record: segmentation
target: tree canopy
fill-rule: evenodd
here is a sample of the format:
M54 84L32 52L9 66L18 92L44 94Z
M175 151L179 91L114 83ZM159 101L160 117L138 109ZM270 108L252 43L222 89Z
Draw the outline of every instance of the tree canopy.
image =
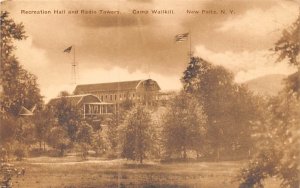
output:
M180 156L185 159L187 158L187 151L194 151L198 154L202 152L202 149L205 143L205 134L207 130L206 123L207 118L203 110L201 105L192 95L182 92L173 99L168 107L166 112L163 117L164 121L163 131L164 143L167 156L168 158L175 154Z
M255 121L257 114L254 98L247 88L234 82L232 73L231 73L223 67L213 65L203 59L196 57L192 57L190 62L183 75L182 80L184 91L194 96L203 107L203 111L207 116L207 138L216 157L219 159L220 154L223 150L223 156L225 156L228 151L235 152L241 152L246 153L251 147L251 121Z
M299 70L288 77L285 82L286 88L277 96L268 100L263 117L265 117L256 123L262 128L260 134L261 139L257 140L257 143L259 150L246 167L241 170L238 178L240 181L240 188L257 187L263 187L263 183L266 178L273 177L278 177L281 181L281 187L299 188L300 184L300 150L299 152L300 144L300 103L299 99L300 91L299 87L300 79L299 58L300 48L300 13L299 16L292 26L284 30L282 36L275 44L274 50L278 56L278 61L282 61L286 58L290 64L297 67Z
M37 77L26 70L22 67L17 59L13 53L14 49L16 48L13 43L16 40L22 40L26 39L24 27L23 23L16 24L13 20L9 18L9 13L5 11L1 11L1 39L0 43L1 47L1 65L0 72L1 76L0 83L2 87L1 98L1 107L4 111L4 116L9 115L18 116L20 110L22 106L30 109L31 108L36 105L38 109L41 109L43 103L42 98L39 87L37 83Z
M121 135L122 149L122 156L128 159L136 160L142 163L145 158L146 158L148 153L149 153L152 141L151 138L152 123L150 114L145 107L141 106L135 106L129 113L125 121L121 131L122 137Z

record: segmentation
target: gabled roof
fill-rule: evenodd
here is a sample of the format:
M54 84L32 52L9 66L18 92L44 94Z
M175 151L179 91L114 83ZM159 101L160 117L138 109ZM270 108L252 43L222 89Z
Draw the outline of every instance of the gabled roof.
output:
M77 85L74 92L76 94L84 93L88 93L98 91L115 91L136 90L140 83L144 82L146 80L136 80L132 81L114 82L107 83L89 84L81 85Z
M75 95L65 96L54 98L49 101L48 105L54 105L59 101L62 99L66 99L70 104L75 106L78 105L86 99L89 98L90 102L101 102L99 98L97 96L90 94L84 94L80 95Z
M23 106L22 106L20 111L19 114L21 116L32 116L33 114L33 112L29 110Z

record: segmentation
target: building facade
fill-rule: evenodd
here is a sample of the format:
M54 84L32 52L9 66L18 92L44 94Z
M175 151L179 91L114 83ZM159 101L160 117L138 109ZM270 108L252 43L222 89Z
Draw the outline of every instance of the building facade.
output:
M141 80L129 81L119 82L105 83L93 84L77 85L74 91L74 95L87 94L91 94L97 96L100 100L102 102L112 103L117 104L121 103L127 100L129 100L135 103L138 103L146 105L152 105L159 100L159 94L160 88L157 82L151 79Z

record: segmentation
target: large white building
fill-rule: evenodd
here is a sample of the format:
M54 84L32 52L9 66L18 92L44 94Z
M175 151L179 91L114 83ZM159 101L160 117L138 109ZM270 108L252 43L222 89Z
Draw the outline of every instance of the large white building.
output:
M92 94L98 97L102 102L106 102L118 104L126 100L130 100L136 103L140 103L146 105L151 105L159 100L159 94L160 88L157 82L151 79L145 80L139 80L131 81L117 82L105 83L91 84L77 85L74 91L74 95L85 94Z

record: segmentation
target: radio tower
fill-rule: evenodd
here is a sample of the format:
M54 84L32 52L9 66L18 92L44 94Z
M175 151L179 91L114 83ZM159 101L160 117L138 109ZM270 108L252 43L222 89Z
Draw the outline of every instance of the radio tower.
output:
M73 49L74 47L73 51L73 55L72 70L71 76L72 84L75 85L76 85L77 78L76 73L76 67L77 69L76 65L77 67L75 56L75 45L73 45Z

